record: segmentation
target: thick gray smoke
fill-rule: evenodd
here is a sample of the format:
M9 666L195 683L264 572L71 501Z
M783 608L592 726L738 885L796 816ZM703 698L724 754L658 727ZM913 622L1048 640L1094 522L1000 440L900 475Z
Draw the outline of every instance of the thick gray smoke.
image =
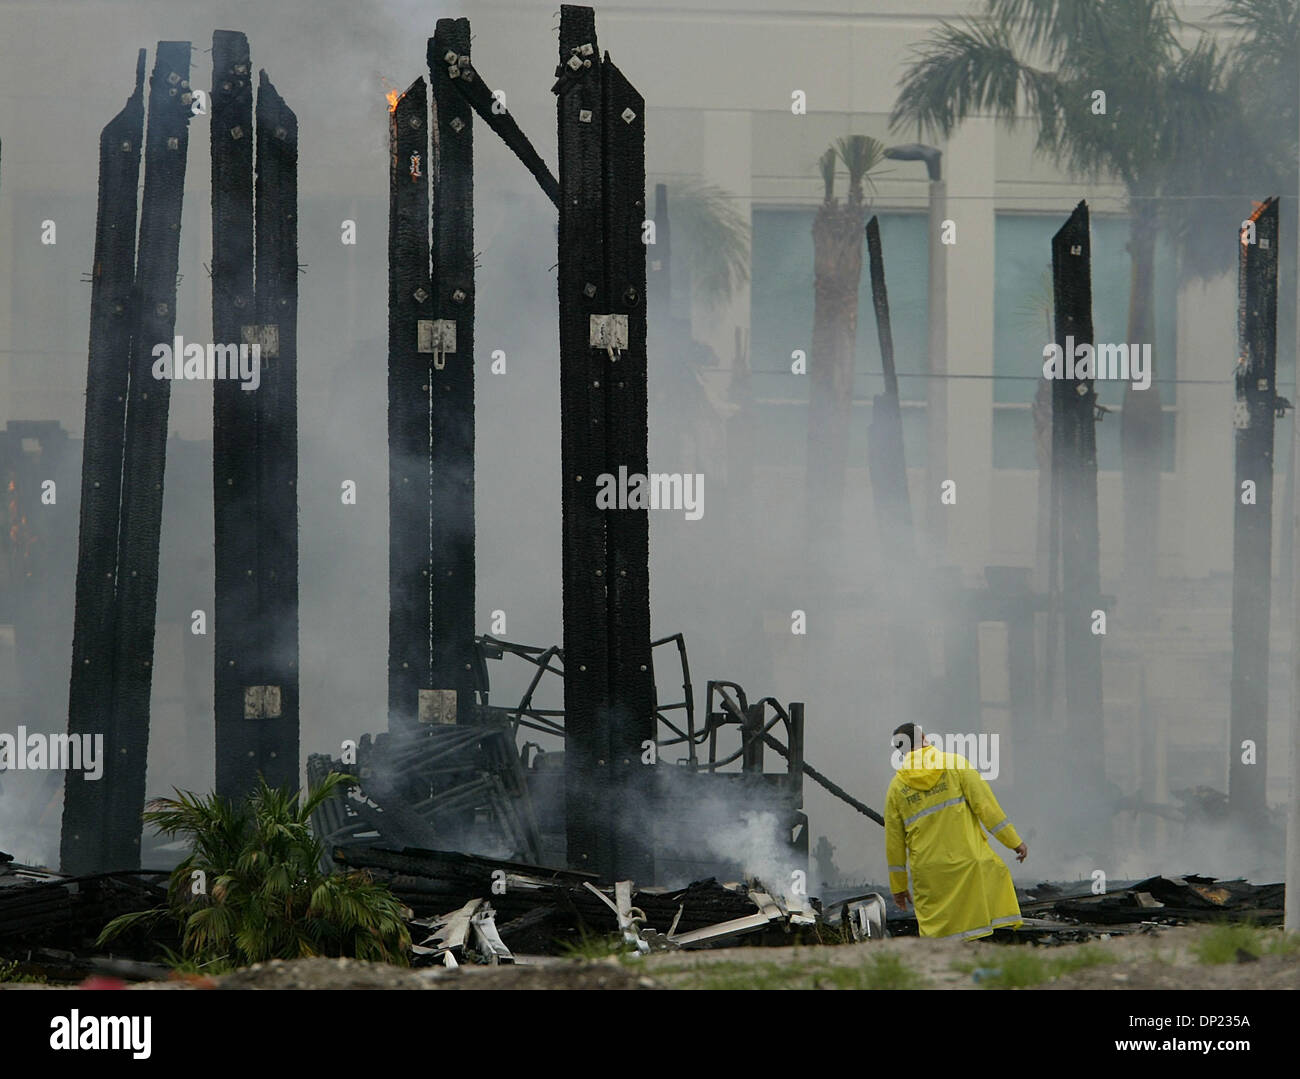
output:
M980 698L952 703L939 628L989 564L1032 564L1035 478L1002 469L981 489L963 484L949 518L963 566L945 591L924 536L928 474L914 462L910 477L917 573L932 585L913 588L886 556L860 436L871 409L858 402L839 547L810 555L803 459L778 456L807 435L772 430L769 408L729 416L729 353L714 368L682 373L686 348L650 310L651 470L704 475L704 518L656 510L650 520L653 637L685 632L699 716L707 678L733 679L755 697L806 703L808 760L864 803L882 810L891 770L889 732L906 720L935 731L998 735L1001 758L994 791L1032 850L1016 881L1188 872L1278 878L1281 849L1221 824L1203 799L1184 822L1176 791L1226 785L1225 556L1209 563L1171 542L1162 571L1198 582L1171 585L1173 614L1147 638L1104 643L1107 741L1114 802L1141 794L1150 807L1115 813L1075 786L1058 713L1015 729L1004 706L1008 646L991 623L981 629ZM193 85L210 87L212 30L238 28L299 120L300 651L302 752L338 755L342 740L386 729L388 452L386 427L388 171L387 87L403 89L425 70L425 43L438 17L466 14L473 22L475 64L555 170L556 4L218 0L6 4L11 51L0 77L0 260L11 288L0 358L0 420L55 419L81 440L91 270L99 131L130 93L136 49L167 38L193 41ZM536 645L560 644L560 467L555 210L512 154L475 120L477 619L479 632ZM790 89L825 78L827 100L862 76L826 67L825 3L755 4L734 16L751 46L792 67L765 100L738 100L730 89L756 61L747 46L696 68L690 27L733 10L718 0L688 0L679 50L648 51L643 20L680 16L614 1L596 7L600 42L647 100L647 184L696 176L732 145L714 140L714 119L753 109L754 184L731 192L743 208L790 208L793 176L805 210L821 197L815 158L835 136L862 131L885 139L894 86L882 76L861 112L789 114ZM177 383L172 393L148 792L208 791L213 783L211 387ZM1230 386L1182 386L1166 403L1187 455L1165 479L1167 536L1209 527L1229 538ZM0 619L0 731L28 721L35 697L54 702L43 729L57 730L66 711L72 623L76 473L58 489L73 535L47 577L53 620L41 630L52 682L34 687L18 675L19 648ZM208 120L191 122L176 332L191 342L211 337ZM774 822L721 795L699 806L694 827L717 864L785 889L793 868ZM0 848L26 861L56 862L61 798L56 780L0 773ZM885 880L883 829L806 779L811 846L826 835L846 880ZM1177 644L1187 673L1162 671L1163 685L1211 671L1201 699L1156 701L1165 716L1184 706L1223 716L1213 740L1192 743L1173 721L1144 715L1130 660L1159 654ZM1189 331L1178 345L1189 369L1228 367L1236 351L1232 279L1181 300L1179 319L1227 300L1217 338ZM1108 461L1102 496L1102 592L1123 596L1119 482ZM692 315L698 341L730 336L691 295L681 233L672 256L680 318ZM969 438L996 402L971 395L969 429L956 408L947 437L951 466L995 448ZM1285 753L1287 635L1275 633L1272 755ZM525 663L490 663L492 704L516 703L533 672ZM1084 195L1112 214L1122 209L1107 187L1060 184L1060 200L1035 204L1063 211ZM659 701L680 699L677 670L664 648L657 655ZM672 381L698 387L698 412L684 422ZM726 457L745 433L755 452L752 478ZM1294 269L1286 270L1281 337L1294 329ZM1146 725L1166 764L1132 760ZM1220 427L1189 430L1185 416L1220 407ZM560 708L559 686L548 677L535 704ZM875 335L869 303L861 305L857 334ZM1286 460L1290 420L1279 422L1277 461ZM57 245L40 244L45 219L58 221ZM811 243L788 256L811 274ZM208 635L191 633L193 611L208 613ZM998 524L1010 516L1025 530L1022 544ZM1012 159L986 163L1001 175L1020 168ZM812 326L796 326L789 336L806 347ZM926 199L921 181L907 193L913 209ZM356 223L356 245L341 243L345 221ZM1288 514L1279 477L1275 520ZM339 497L347 481L356 484L355 506ZM49 92L53 57L63 80ZM951 392L983 386L981 373ZM993 369L983 356L965 374ZM527 735L551 751L557 739Z

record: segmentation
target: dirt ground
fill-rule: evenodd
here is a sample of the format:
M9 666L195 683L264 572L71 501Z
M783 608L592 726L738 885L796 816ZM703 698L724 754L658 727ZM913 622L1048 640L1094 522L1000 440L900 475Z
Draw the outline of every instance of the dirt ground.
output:
M1055 989L1300 989L1300 949L1285 956L1268 952L1282 938L1279 930L1257 930L1259 959L1240 949L1229 963L1204 963L1197 953L1214 930L1206 926L1187 926L1056 947L896 938L878 942L833 947L741 948L655 954L639 959L540 959L530 963L496 968L465 965L457 969L410 970L349 960L323 959L262 963L223 977L142 983L134 989L214 988L233 989L393 988L431 989L655 989L923 988L976 989L1016 986Z

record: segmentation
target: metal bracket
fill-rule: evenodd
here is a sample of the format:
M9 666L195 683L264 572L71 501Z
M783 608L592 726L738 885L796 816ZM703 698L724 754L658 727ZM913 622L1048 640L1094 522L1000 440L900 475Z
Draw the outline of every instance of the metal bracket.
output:
M457 690L419 689L418 694L418 723L427 724L454 725L457 721Z
M589 882L584 882L584 886L611 909L615 915L622 937L624 946L637 956L647 954L651 949L650 943L643 938L641 930L647 920L643 911L631 905L632 883L629 879L615 883L615 898L612 902L604 893ZM665 938L660 950L667 950L671 945Z
M480 956L490 965L515 965L515 958L500 937L495 922L495 912L486 902L479 911L471 916L470 924Z
M1250 425L1249 409L1247 403L1243 400L1234 401L1233 412L1233 425L1234 429L1248 429Z
M244 687L244 719L271 719L280 718L282 714L281 701L281 687L274 685Z
M456 353L456 321L447 319L427 320L417 320L417 348L419 353L426 354L431 353L435 356L434 367L440 371L445 367L445 355Z
M241 327L241 343L251 345L256 344L260 346L260 356L264 359L278 358L278 347L279 341L278 324L268 324L266 325L246 325Z
M592 314L589 323L589 347L606 349L612 360L617 358L616 353L628 348L628 316L624 314Z

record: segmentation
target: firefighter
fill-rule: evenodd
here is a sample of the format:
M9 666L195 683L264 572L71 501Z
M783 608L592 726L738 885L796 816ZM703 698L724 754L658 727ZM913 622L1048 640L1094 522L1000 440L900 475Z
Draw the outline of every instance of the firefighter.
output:
M960 754L945 753L926 743L920 726L908 723L894 730L894 747L904 755L888 790L885 809L886 847L890 886L895 903L904 910L913 900L921 937L969 939L990 936L995 928L1019 926L1022 919L1009 870L1000 857L994 853L980 824L1024 861L1029 851L1000 807L986 779ZM911 861L912 893L908 890L908 862Z

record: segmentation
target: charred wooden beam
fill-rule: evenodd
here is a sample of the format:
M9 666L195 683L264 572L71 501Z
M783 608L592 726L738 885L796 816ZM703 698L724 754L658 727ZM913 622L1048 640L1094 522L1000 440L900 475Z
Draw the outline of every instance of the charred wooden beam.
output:
M297 789L299 762L299 676L296 340L298 286L297 203L298 119L262 71L256 101L257 175L255 185L256 261L256 331L243 335L261 342L261 373L258 388L250 393L256 408L257 474L256 481L257 607L261 652L254 660L252 685L268 687L255 718L243 720L252 725L253 757L244 754L237 763L242 773L241 790L252 793L259 773L272 787Z
M1232 628L1233 642L1230 705L1229 810L1243 823L1260 826L1268 819L1266 798L1269 644L1272 541L1274 424L1278 401L1276 390L1276 333L1279 218L1277 199L1269 199L1255 210L1242 234L1239 250L1238 362L1235 383L1235 451Z
M120 113L105 126L100 136L99 189L91 300L91 318L82 466L80 518L68 727L71 736L108 732L111 718L117 555L127 388L134 309L133 295L138 186L144 125L145 51L138 53L135 89ZM67 873L88 873L105 867L108 783L87 780L83 772L68 771L65 783L60 862Z
M893 607L904 612L898 623L893 656L902 700L919 690L926 677L926 646L914 606L905 597L917 587L915 545L907 477L901 407L879 222L874 214L866 225L869 273L886 392L874 396L868 436L869 469L879 540L887 569L885 580L895 594ZM978 677L963 669L964 656L945 642L948 687L953 690L973 685L975 702L978 698ZM970 707L970 696L955 702L960 709ZM970 632L969 648L975 648L974 629L962 627Z
M434 687L432 644L432 560L430 402L434 357L434 293L430 273L428 164L430 159L426 81L419 77L398 100L390 117L389 347L388 366L389 505L389 726L392 731L406 730L419 721L420 691ZM423 321L426 341L420 340Z
M155 345L173 342L181 218L191 106L188 96L191 42L159 42L150 83L136 282L137 328L132 344L124 450L118 564L118 614L114 637L113 718L105 740L106 760L112 761L107 811L108 829L105 857L116 869L139 866L146 775L170 380L153 377Z
M648 385L647 381L646 252L641 230L645 216L645 101L606 54L602 64L605 275L602 310L626 321L626 344L621 348L588 347L605 369L607 474L617 476L624 467L628 475L648 475ZM609 741L614 778L612 875L617 879L654 879L649 769L642 759L645 745L655 742L656 729L649 600L649 509L628 507L606 512L609 675Z
M213 379L213 473L215 581L214 614L214 697L217 794L230 799L248 793L257 773L247 765L257 757L256 722L245 718L245 688L264 684L255 668L264 652L257 603L260 574L258 534L258 391L244 391L242 381L232 377ZM213 79L210 121L211 141L213 248L212 279L214 344L242 344L244 327L255 323L253 160L255 144L251 63L247 38L237 31L216 31L213 38Z
M455 692L458 722L472 721L476 685L475 618L474 353L475 278L473 240L473 115L456 87L478 85L470 67L470 24L463 19L439 19L428 47L435 152L430 164L433 182L431 303L437 338L430 377L429 411L431 499L431 602L429 632L432 641L431 680L424 688Z
M429 65L434 78L435 98L440 84L437 79L440 68L449 77L444 81L461 96L519 159L533 176L552 203L559 207L559 185L552 173L510 114L469 60L469 50L467 42L463 52L457 52L455 44L449 39L443 42L436 54L433 43L439 39L435 36L430 42ZM438 20L451 23L468 20Z
M557 95L560 201L558 239L562 502L562 589L565 672L565 798L567 858L572 867L608 875L614 864L613 835L608 814L614 791L611 779L610 686L605 530L607 514L596 506L597 479L607 468L605 394L607 355L590 347L591 316L611 313L611 298L604 293L604 250L601 222L605 219L602 144L606 113L593 10L564 4L561 9Z
M866 227L871 287L885 382L885 392L874 397L870 433L870 463L873 494L886 548L891 553L891 561L910 560L912 523L907 483L900 401L878 218L873 215Z
M1068 743L1076 773L1087 791L1099 792L1105 780L1100 637L1092 631L1093 612L1101 608L1095 419L1096 392L1093 378L1061 377L1053 381L1053 474L1060 493L1056 502L1059 513L1066 713L1068 721ZM1076 344L1094 346L1091 297L1089 212L1082 200L1051 242L1056 343L1065 358Z

